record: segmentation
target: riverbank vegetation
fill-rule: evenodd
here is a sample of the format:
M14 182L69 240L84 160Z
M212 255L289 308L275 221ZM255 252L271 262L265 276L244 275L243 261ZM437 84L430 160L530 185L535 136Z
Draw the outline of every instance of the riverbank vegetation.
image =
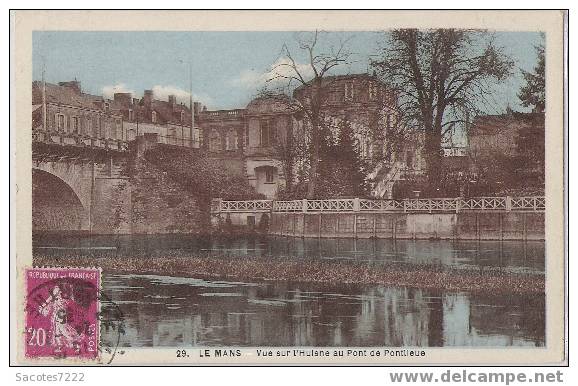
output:
M261 199L266 198L261 194L257 193L242 174L235 174L216 159L210 157L205 151L192 152L187 148L172 147L170 151L162 147L156 147L145 151L145 159L154 165L173 180L181 185L200 199L208 203L213 198L219 198L231 200L242 200Z
M35 254L34 266L52 266L101 267L104 273L131 274L149 274L224 280L310 282L332 284L370 284L390 286L401 286L426 289L501 295L543 294L545 290L545 278L543 274L510 271L498 268L486 267L458 268L436 264L376 263L296 259L244 258L180 256L146 257L124 257L55 256Z

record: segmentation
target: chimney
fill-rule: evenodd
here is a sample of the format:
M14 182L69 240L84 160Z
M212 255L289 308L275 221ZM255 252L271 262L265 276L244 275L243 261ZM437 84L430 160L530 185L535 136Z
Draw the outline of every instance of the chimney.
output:
M174 112L176 104L176 99L175 95L169 95L168 97L168 101L171 106L171 107Z
M145 90L144 93L143 97L144 105L147 109L150 109L152 100L153 98L153 91L151 90Z
M114 93L114 101L121 104L124 107L129 107L132 103L132 95L129 93Z
M64 87L66 87L72 89L75 93L80 94L81 92L81 85L80 81L75 80L73 81L59 82L58 85Z

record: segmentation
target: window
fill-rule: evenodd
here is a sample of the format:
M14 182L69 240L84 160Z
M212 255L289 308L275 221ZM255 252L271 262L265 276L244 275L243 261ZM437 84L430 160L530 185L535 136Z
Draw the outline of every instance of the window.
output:
M261 120L260 123L260 147L268 147L274 144L276 140L274 127L271 120Z
M156 111L152 111L151 115L151 119L153 123L157 123L157 115Z
M265 169L265 182L268 183L273 183L274 181L274 169L270 167L269 167Z
M340 100L340 93L335 91L333 91L329 93L329 101L332 102L339 102Z
M108 112L110 107L110 106L109 102L105 102L104 104L104 108L105 112Z
M102 117L99 116L97 119L97 135L99 138L103 138L104 136L103 124Z
M62 114L58 114L57 117L57 129L60 131L64 131L65 129L65 116Z
M129 121L133 121L134 119L134 113L132 109L129 109L128 112L128 119Z
M268 147L270 143L270 139L269 134L270 134L269 129L269 122L265 120L261 121L260 122L260 146L263 147Z
M220 136L217 130L212 130L210 134L209 141L209 150L214 152L222 150L221 149L221 141Z
M185 118L185 114L184 111L181 111L180 114L180 121L183 122L184 122Z
M369 91L368 89L369 99L371 100L375 100L377 96L377 88L376 84L372 81L370 81L369 84Z
M354 94L353 82L348 82L346 83L345 84L345 100L353 100Z
M115 119L115 139L121 139L122 135L121 136L122 128L122 123L121 119Z
M72 117L72 133L78 134L79 132L79 118L77 117Z
M93 116L92 119L92 131L91 135L94 137L98 137L99 135L99 119L97 116Z
M237 133L235 129L232 129L227 133L225 141L225 149L228 150L237 150L238 146L237 142L238 138Z

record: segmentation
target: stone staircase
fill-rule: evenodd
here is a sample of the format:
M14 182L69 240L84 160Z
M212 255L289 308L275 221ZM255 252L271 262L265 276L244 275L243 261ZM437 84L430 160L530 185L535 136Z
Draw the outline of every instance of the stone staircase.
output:
M401 178L405 165L401 162L397 161L389 164L379 163L367 177L375 182L374 186L372 189L372 196L379 198L390 199L392 198L393 190L393 184Z

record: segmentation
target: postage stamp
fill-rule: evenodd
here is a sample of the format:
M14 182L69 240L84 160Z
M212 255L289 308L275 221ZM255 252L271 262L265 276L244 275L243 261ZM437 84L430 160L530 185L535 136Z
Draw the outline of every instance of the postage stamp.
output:
M25 335L25 355L29 358L68 358L75 357L92 360L98 358L100 298L98 294L100 286L100 270L95 268L31 268L25 270L26 280Z

